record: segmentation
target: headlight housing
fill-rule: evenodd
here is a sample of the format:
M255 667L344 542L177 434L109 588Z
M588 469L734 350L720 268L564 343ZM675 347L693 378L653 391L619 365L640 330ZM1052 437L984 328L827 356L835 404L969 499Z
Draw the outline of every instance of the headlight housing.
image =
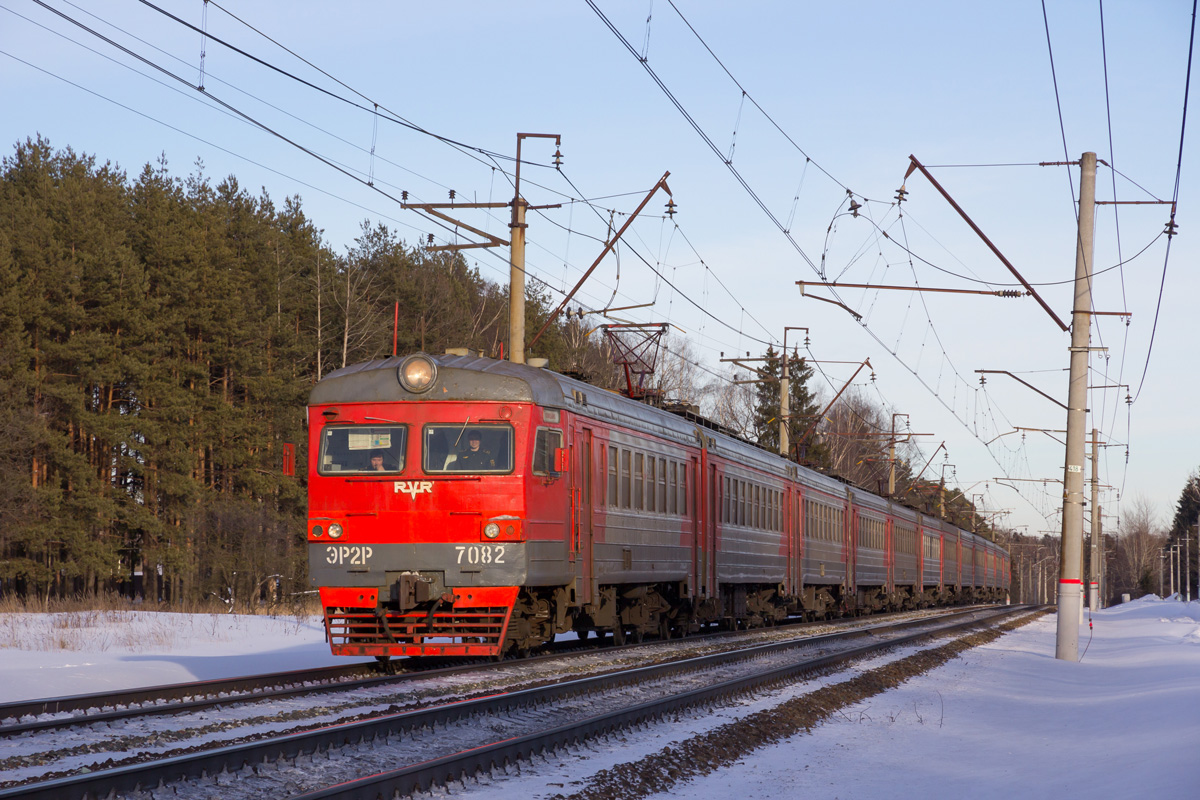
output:
M437 371L436 365L430 357L424 354L415 354L406 358L398 368L397 374L400 384L407 390L414 393L421 393L427 391L433 384L436 379Z
M332 539L340 538L344 533L342 525L338 523L331 523L328 527L328 536Z
M311 533L313 537L320 537L323 535L324 531L321 525L317 524L312 527Z
M489 539L494 539L498 537L500 532L500 526L494 522L489 522L484 528L484 535Z

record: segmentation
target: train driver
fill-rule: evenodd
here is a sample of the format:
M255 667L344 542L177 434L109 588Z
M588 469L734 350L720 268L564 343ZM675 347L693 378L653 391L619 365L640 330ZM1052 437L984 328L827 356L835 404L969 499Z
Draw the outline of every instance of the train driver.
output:
M383 451L371 451L369 470L372 471L385 471Z
M450 466L455 471L479 471L492 470L496 469L495 460L491 452L481 447L481 435L479 430L472 430L467 433L467 449L459 453L456 459Z

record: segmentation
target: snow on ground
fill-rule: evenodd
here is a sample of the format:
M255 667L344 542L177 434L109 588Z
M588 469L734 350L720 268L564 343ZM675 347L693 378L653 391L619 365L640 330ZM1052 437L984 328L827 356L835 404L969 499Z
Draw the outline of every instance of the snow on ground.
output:
M143 611L107 610L48 614L0 613L0 703L266 673L345 663L348 659L332 657L325 642L322 621L317 617L278 615L187 614Z
M1200 797L1200 603L1150 597L1096 613L1092 631L1085 621L1080 630L1081 663L1055 660L1056 617L1047 616L865 703L845 709L809 733L798 735L701 780L673 787L668 796L677 800L738 796L759 800L955 796L978 798L1053 797L1080 792L1099 798L1136 797L1174 789L1173 797ZM64 615L0 615L0 702L333 664L318 620L290 617L158 614L151 612L89 612L86 618L66 619ZM707 724L694 719L651 728L541 761L518 776L479 787L468 784L465 794L497 800L537 800L583 788L586 776L609 764L632 760ZM747 714L776 699L761 696L739 708L722 708L717 717Z
M1200 796L1200 604L1147 598L1096 613L1088 646L1089 625L1080 626L1080 663L1055 660L1056 615L1047 616L859 706L846 709L812 732L763 750L730 769L670 793L677 800L691 800L736 794L761 800L798 797L845 798L968 796L973 798L1058 797L1080 793L1099 798L1142 797L1173 789L1175 798Z

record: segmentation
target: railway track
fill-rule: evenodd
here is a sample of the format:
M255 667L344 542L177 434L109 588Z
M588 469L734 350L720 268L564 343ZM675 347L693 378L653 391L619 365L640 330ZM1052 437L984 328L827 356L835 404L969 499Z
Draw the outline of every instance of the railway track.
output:
M242 677L139 688L125 691L96 693L4 703L0 705L0 737L9 737L33 731L68 727L82 723L110 722L135 716L163 715L207 708L232 702L323 691L329 687L379 677L375 662L370 662Z
M376 661L224 679L209 680L117 691L28 700L0 704L0 739L31 732L67 729L84 724L112 723L141 717L173 715L232 705L397 684L418 676L441 676L488 668L480 662L446 664L448 659L406 660L391 663L397 671L384 674ZM527 657L524 662L543 660L597 647L597 640L561 642L544 655ZM791 625L799 629L830 627L830 622L799 622ZM888 619L888 614L866 620L862 618L842 625L861 625ZM709 639L718 640L739 634L723 632L702 635ZM633 648L639 645L629 644L620 647Z
M403 794L598 733L816 671L887 648L959 627L977 625L984 611L974 610L816 636L786 636L779 641L733 647L693 639L670 643L676 654L649 666L632 665L639 659L607 648L608 666L587 666L595 674L564 680L571 667L558 666L557 677L534 677L536 659L495 665L497 674L515 668L530 685L502 690L479 682L474 691L484 696L350 719L279 735L255 734L242 741L135 763L125 763L0 790L0 797L57 798L135 794L142 788L171 782L174 797L210 797L213 779L222 784L222 797L272 797L303 793L308 787L342 783L336 795L322 789L305 797L373 797L398 792ZM376 776L363 784L363 774ZM395 769L398 762L414 765Z

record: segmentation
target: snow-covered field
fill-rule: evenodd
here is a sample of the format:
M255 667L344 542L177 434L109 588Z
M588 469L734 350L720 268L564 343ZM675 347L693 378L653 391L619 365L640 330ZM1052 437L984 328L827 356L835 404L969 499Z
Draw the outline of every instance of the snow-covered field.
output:
M332 657L325 642L321 619L314 617L166 613L114 610L47 614L0 614L0 702L61 696L273 672L344 663L346 659Z
M818 728L751 755L732 767L672 789L671 798L752 797L758 800L793 798L850 798L960 796L976 798L1057 797L1081 792L1097 798L1142 797L1170 790L1172 798L1200 796L1200 603L1146 598L1096 614L1092 631L1085 622L1080 631L1081 663L1054 659L1055 616L1043 618L857 707L845 708ZM0 614L0 702L248 674L339 663L328 654L318 620L292 617L157 614L152 612L91 612L71 615ZM547 798L585 788L578 782L599 769L658 749L671 740L779 701L762 695L740 707L722 709L705 724L695 719L649 728L577 753L553 756L512 778L467 790L469 795L503 800Z

